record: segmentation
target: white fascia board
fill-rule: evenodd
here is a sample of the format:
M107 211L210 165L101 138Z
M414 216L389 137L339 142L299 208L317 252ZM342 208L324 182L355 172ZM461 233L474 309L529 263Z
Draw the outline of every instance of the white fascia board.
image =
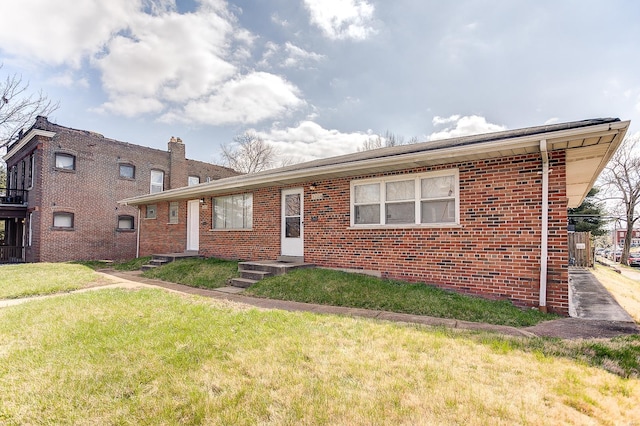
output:
M23 137L19 143L11 148L11 150L7 152L3 158L5 162L9 159L14 155L35 137L38 136L51 137L55 136L56 132L47 131L39 129L32 129Z
M629 121L624 122L614 122L557 131L484 142L456 147L449 147L433 150L409 153L343 163L271 173L266 175L258 174L254 175L250 174L227 178L198 185L169 190L161 193L152 194L129 198L119 201L120 204L139 205L171 200L199 198L216 194L235 190L239 192L247 189L297 181L318 179L324 176L338 174L351 173L355 175L361 170L379 167L401 166L429 159L442 159L452 163L458 158L470 155L514 149L531 148L538 152L540 148L540 139L562 139L569 138L612 130L627 129Z

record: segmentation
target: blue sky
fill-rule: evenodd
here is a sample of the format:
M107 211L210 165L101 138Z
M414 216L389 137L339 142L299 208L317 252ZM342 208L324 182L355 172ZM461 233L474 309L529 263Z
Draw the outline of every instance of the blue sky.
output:
M408 140L414 136L420 141L461 135L599 117L615 117L632 120L630 135L640 132L640 1L530 1L304 0L108 0L22 0L0 2L0 57L2 77L17 72L36 91L41 89L62 106L48 118L59 125L98 132L110 138L163 149L172 135L184 139L188 158L218 162L220 144L232 142L233 136L250 129L278 148L281 155L306 160L353 152L366 140L389 131Z

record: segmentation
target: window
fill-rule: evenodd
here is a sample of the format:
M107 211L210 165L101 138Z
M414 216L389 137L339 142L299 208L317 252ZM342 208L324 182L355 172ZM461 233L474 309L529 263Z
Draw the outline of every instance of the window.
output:
M381 225L397 226L409 225L457 224L459 220L458 215L459 193L458 170L448 170L414 175L357 181L351 182L352 226Z
M31 155L30 153L29 163L28 184L28 189L30 189L33 187L34 181L35 158L35 157L33 153Z
M54 212L53 217L53 227L63 229L69 229L73 228L74 224L74 214L66 212Z
M150 193L158 193L164 190L163 184L164 180L164 172L159 170L151 170L151 174Z
M57 153L55 155L55 168L63 170L75 170L76 166L75 161L75 156L69 154Z
M197 176L189 176L188 179L188 186L196 185L200 183L200 178Z
M119 164L119 175L121 178L130 179L134 179L135 177L135 168L133 165L129 164Z
M252 229L252 213L253 209L252 194L239 194L230 196L214 198L213 221L215 229Z
M146 211L145 218L150 219L156 219L157 206L155 205L147 205L146 207Z
M170 202L169 207L169 223L172 224L176 224L178 223L178 219L179 203L177 202Z
M117 229L120 230L133 230L134 228L134 220L133 216L127 215L120 215L122 216L118 216L118 225Z

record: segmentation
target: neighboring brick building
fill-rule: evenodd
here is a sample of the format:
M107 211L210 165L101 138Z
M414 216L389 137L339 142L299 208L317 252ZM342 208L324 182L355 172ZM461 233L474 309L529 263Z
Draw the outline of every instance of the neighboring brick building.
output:
M125 205L148 206L160 219L168 216L170 208L179 208L177 221L184 225L174 228L162 220L147 220L141 224L140 255L192 249L205 256L249 260L274 260L280 256L292 256L320 266L377 271L383 277L430 284L490 298L511 300L517 305L550 310L562 314L568 314L568 262L567 207L578 207L623 139L630 123L616 119L595 119L379 149L223 179L208 184L122 200Z
M611 234L612 238L612 241L614 248L623 248L625 239L627 232L627 228L618 228L613 230ZM640 230L634 229L632 235L631 243L631 247L640 247Z
M185 159L185 147L180 139L171 138L166 151L135 145L106 138L94 132L73 129L50 123L46 117L38 117L35 124L14 143L9 146L5 158L8 178L7 187L0 195L0 219L5 223L6 235L0 246L0 261L58 261L100 259L130 259L136 257L137 230L139 225L138 208L119 205L118 199L152 193L236 175L235 171L221 166Z

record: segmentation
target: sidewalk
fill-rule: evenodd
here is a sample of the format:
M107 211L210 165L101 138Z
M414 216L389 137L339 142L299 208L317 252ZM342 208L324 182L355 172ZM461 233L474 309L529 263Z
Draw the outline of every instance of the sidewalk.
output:
M109 270L97 271L113 283L70 292L79 293L109 288L125 288L130 289L145 288L162 288L169 291L231 301L265 309L271 309L372 318L381 320L463 330L484 331L519 337L552 337L566 339L591 338L611 338L617 336L631 334L640 334L640 330L634 322L598 320L589 320L578 318L562 318L557 320L547 321L531 327L522 328L441 318L384 311L332 306L252 297L242 294L243 289L234 287L225 287L212 290L199 288L142 277L140 271L124 272ZM50 297L62 297L70 293L60 293L52 295L18 299L0 300L0 308Z
M266 309L279 309L289 311L297 311L371 318L389 321L444 327L455 329L493 332L507 335L525 337L554 337L566 339L589 338L608 338L628 334L639 334L640 330L635 323L626 321L588 320L577 318L563 318L542 323L532 327L522 328L424 316L383 311L313 304L251 297L242 294L242 289L231 287L225 287L213 290L190 287L184 285L145 278L141 276L139 271L127 272L110 271L101 271L101 273L118 283L129 286L137 284L143 286L159 287L180 293L192 294L219 299L232 301Z

